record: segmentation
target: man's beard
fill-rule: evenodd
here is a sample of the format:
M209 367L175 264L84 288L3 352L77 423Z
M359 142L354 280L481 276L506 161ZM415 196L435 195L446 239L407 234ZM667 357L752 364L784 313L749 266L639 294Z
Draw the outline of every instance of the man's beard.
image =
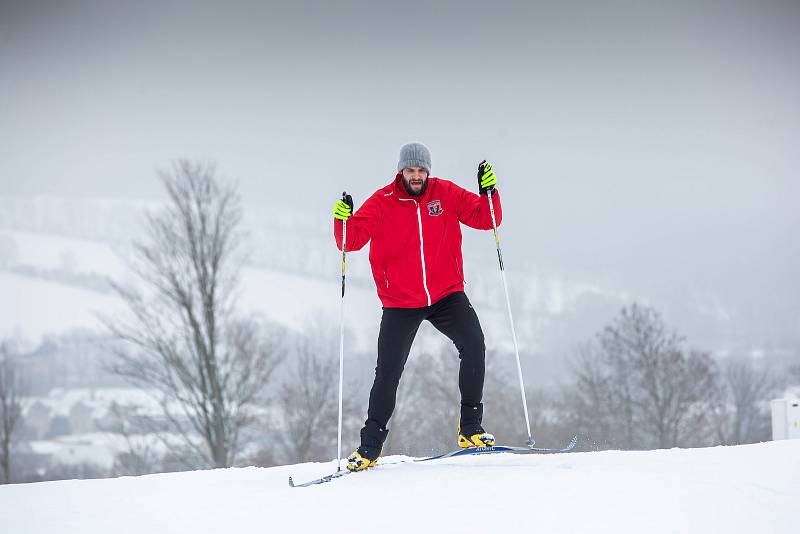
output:
M429 180L426 178L421 187L418 193L414 193L408 180L403 176L402 179L406 192L411 196L420 197L424 194L428 184Z

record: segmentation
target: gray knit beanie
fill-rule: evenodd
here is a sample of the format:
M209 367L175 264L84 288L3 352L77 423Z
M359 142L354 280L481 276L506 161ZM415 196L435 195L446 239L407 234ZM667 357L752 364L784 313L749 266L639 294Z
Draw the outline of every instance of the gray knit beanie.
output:
M430 176L431 170L431 157L429 149L424 145L420 143L410 143L401 147L400 152L398 166L398 172L400 172L405 168L415 166L424 168Z

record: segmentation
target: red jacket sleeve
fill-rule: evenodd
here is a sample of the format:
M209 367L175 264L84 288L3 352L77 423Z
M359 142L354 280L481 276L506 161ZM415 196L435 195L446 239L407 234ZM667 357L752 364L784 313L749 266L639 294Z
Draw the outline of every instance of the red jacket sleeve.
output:
M381 220L381 213L379 204L375 195L373 195L347 220L346 231L346 251L355 251L359 250L365 246L376 232ZM343 226L342 221L334 218L334 235L337 248L342 250L342 242Z
M456 193L460 198L458 213L458 218L460 222L470 227L481 230L488 230L493 228L489 203L487 199L487 195L479 195L453 184L457 189ZM498 227L500 226L502 219L502 211L500 199L498 191L495 189L492 194L492 205L494 210L495 220Z

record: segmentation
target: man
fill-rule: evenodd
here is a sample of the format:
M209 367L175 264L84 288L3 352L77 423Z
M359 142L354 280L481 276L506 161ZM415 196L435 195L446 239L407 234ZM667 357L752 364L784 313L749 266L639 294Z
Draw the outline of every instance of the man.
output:
M378 354L375 378L370 394L366 421L361 433L361 444L348 459L348 469L356 471L376 465L388 432L387 425L395 406L397 387L413 341L421 322L426 320L453 341L459 352L460 363L459 378L461 405L458 429L458 444L464 448L493 446L494 437L482 429L485 344L479 320L464 292L460 224L484 230L493 228L489 206L485 194L496 185L496 177L488 163L482 163L478 170L479 196L449 181L430 176L431 159L429 150L423 144L412 143L402 146L395 180L373 194L354 215L352 198L340 199L334 207L334 237L341 251L343 222L347 220L346 251L357 251L371 240L369 260L383 310L378 341ZM492 199L497 224L501 223L502 213L499 197L495 190Z

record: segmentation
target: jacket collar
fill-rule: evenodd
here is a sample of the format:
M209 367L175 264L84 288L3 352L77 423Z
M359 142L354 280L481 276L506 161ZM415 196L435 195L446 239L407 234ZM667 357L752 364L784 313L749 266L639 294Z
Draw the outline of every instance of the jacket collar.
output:
M407 200L415 200L421 202L430 196L432 187L434 186L437 178L429 176L426 188L422 196L418 197L409 195L402 181L402 174L398 172L392 185L392 191L397 198Z

